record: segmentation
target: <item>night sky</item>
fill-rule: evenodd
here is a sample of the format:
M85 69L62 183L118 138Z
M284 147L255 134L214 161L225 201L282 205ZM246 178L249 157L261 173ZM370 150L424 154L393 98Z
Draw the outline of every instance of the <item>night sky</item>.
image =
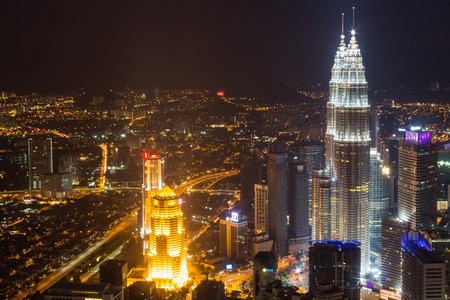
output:
M117 89L126 86L141 89L149 89L155 86L162 88L203 88L220 89L251 93L272 81L328 82L335 52L339 43L341 11L346 14L346 37L350 37L352 6L356 6L356 21L357 39L362 50L367 79L371 88L393 88L402 83L407 86L426 87L432 82L438 81L444 86L450 86L450 1L393 1L375 0L353 1L334 0L322 1L255 1L251 0L205 1L153 1L149 0L113 1L3 1L0 5L1 59L0 90L23 92L70 92L82 87L90 89Z

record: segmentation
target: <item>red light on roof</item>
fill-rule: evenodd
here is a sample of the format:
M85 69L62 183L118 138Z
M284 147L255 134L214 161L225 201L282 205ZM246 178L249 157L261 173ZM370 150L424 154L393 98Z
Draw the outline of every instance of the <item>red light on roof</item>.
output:
M222 96L220 97L224 96L224 92L223 91L219 91L218 93L217 91L217 96Z
M148 153L146 152L145 151L143 157L144 155L144 159L148 159Z

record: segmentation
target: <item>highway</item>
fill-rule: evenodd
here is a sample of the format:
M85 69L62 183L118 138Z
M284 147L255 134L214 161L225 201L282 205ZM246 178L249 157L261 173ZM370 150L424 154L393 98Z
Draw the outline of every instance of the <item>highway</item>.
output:
M132 226L137 227L137 219L136 214L137 210L135 210L123 221L111 231L103 238L77 256L72 260L64 266L60 268L55 272L47 277L37 284L36 290L42 292L54 284L75 268L106 243L108 242L120 233L126 228ZM29 293L33 293L34 287L26 291L23 291L14 298L18 300L25 298Z
M226 172L216 173L204 175L182 184L174 189L174 192L179 195L185 193L189 189L196 185L209 180L217 179L216 181L239 174L240 171L228 171ZM132 190L141 191L143 187L82 187L78 188L74 188L73 191L74 193L78 192L87 191L95 192L114 191L121 191ZM6 191L0 192L0 195L9 196L24 194L36 195L40 195L40 190L15 190L13 191ZM235 192L238 190L228 190L224 192Z
M121 252L123 247L123 244L122 244L115 250L110 254L102 260L96 265L87 272L81 276L80 275L80 280L81 282L85 282L91 277L97 273L100 269L100 265L104 263L106 261L111 259L115 259Z
M101 247L119 234L126 228L132 226L137 227L136 209L123 221L118 225L103 238L77 256L75 258L41 281L34 287L20 293L12 299L19 300L25 298L28 294L32 294L35 290L43 292L54 284L87 259ZM194 186L203 182L211 180L215 180L215 182L225 178L237 175L241 171L230 171L218 173L209 174L199 177L183 184L174 189L174 191L178 196L184 193ZM80 188L74 189L74 192L86 191L99 192L110 190L143 190L139 187L116 187L108 188ZM0 195L30 194L30 191L37 194L41 191L20 190L22 191L14 191L0 192ZM206 231L209 225L207 225L192 238L186 241L187 246L192 240L198 239L197 238ZM89 274L89 277L96 273L92 270ZM217 216L225 209L224 207L221 212L219 212ZM214 223L218 220L216 216Z
M179 195L181 195L194 186L205 181L216 179L216 182L225 178L228 177L234 176L240 173L239 169L238 171L230 171L218 173L208 174L197 178L190 181L186 183L184 183L174 189L174 192Z

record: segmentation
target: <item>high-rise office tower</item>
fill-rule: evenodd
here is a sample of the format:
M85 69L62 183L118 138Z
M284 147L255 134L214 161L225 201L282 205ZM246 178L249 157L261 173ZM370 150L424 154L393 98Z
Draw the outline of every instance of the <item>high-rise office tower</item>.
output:
M379 116L380 110L377 108L373 108L371 111L371 147L377 149L378 152L379 150Z
M166 185L163 189L158 191L151 199L150 228L148 235L148 248L145 252L147 265L147 280L156 282L158 288L162 288L171 289L183 286L188 278L186 261L185 238L185 232L183 226L183 214L181 210L181 201L173 191Z
M371 252L380 253L381 249L381 235L382 219L388 215L389 209L389 179L383 170L383 164L379 154L375 148L371 148L370 153L370 183L369 188L370 210L369 214L370 218L370 224L369 224Z
M220 252L221 256L231 259L238 260L244 260L248 258L248 226L247 219L243 216L236 212L232 212L231 214L224 219L220 219Z
M164 159L156 154L150 154L144 151L143 158L143 189L142 212L142 233L144 236L150 232L150 218L152 202L152 196L156 191L161 190L164 186ZM144 246L146 244L144 241Z
M287 253L287 240L288 236L287 229L287 200L288 196L287 165L287 161L285 153L269 153L268 172L269 204L269 237L274 241L273 250L274 253L283 256Z
M312 241L309 251L310 288L310 292L314 293L317 285L324 282L330 283L344 292L348 299L355 300L360 300L360 286L361 254L360 243L356 241L341 241L337 240L333 241L328 240L326 241Z
M298 157L298 161L306 166L308 174L312 175L312 170L324 169L324 146L317 144L313 144L311 145L299 146Z
M431 252L431 247L429 243L420 232L409 232L402 235L402 250L403 254L402 269L402 299L414 300L419 299L445 299L445 281L446 263L437 255Z
M406 141L400 144L399 148L398 169L398 214L399 218L411 224L411 230L416 230L435 227L437 214L437 164L438 152L437 147L431 144L431 134L427 131L420 132L406 131Z
M257 234L261 233L268 232L269 225L268 218L268 209L269 205L268 194L268 186L266 185L255 184L254 187L255 200L254 205L254 214L255 230Z
M434 230L429 232L424 233L424 234L431 245L431 251L435 254L439 256L443 261L446 261L446 274L445 278L446 282L445 299L450 299L450 250L449 252L450 246L450 233L445 231Z
M288 229L288 234L290 238L297 238L310 236L309 216L308 183L308 175L304 165L296 163L289 163L288 186L289 186L288 197L288 214L289 218Z
M401 261L402 256L401 247L402 247L401 240L402 234L409 231L410 228L408 223L402 221L395 216L383 218L382 223L381 261L381 281L383 289L395 292L400 294L402 289L402 284Z
M361 53L355 37L355 29L351 30L351 38L349 44L345 45L343 30L341 37L341 42L335 57L330 84L330 97L327 106L326 167L330 172L332 180L336 181L336 195L338 202L336 213L340 219L337 230L339 239L346 240L356 240L361 242L361 263L363 275L369 263L368 210L370 130L369 126L370 110L368 103L368 87L365 77L365 71L362 61Z
M41 188L42 174L45 173L53 173L53 167L52 144L52 138L38 139L28 138L28 153L29 175L29 189L33 190Z
M437 191L438 197L438 201L442 203L446 203L443 201L448 201L449 196L448 189L450 182L450 149L439 149L438 154L438 193Z
M332 183L330 177L326 176L324 170L314 170L313 172L312 191L312 240L325 240L334 238L332 231L332 222L333 216L332 211L333 203L335 207L335 201L332 201Z
M164 159L156 154L148 154L146 151L144 154L144 171L143 169L144 177L144 189L148 190L155 189L161 190L164 186Z
M312 217L312 178L313 170L320 170L324 168L324 146L317 144L310 145L300 146L298 150L298 161L306 166L306 171L308 174L308 188L309 210L309 217L311 223Z

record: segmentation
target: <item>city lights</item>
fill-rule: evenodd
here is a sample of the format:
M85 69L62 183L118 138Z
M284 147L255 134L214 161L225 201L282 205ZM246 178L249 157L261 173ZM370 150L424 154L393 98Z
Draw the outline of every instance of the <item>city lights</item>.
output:
M342 13L351 9L328 0L330 5L318 5L310 1L273 1L269 6L247 2L200 5L144 1L105 6L74 3L57 5L44 0L33 6L4 0L0 22L4 29L0 100L0 290L1 299L255 299L425 299L450 299L450 84L447 71L450 21L447 7L441 4L408 6L407 13L395 13L399 7L361 0L361 22L356 22L355 7L349 19Z

